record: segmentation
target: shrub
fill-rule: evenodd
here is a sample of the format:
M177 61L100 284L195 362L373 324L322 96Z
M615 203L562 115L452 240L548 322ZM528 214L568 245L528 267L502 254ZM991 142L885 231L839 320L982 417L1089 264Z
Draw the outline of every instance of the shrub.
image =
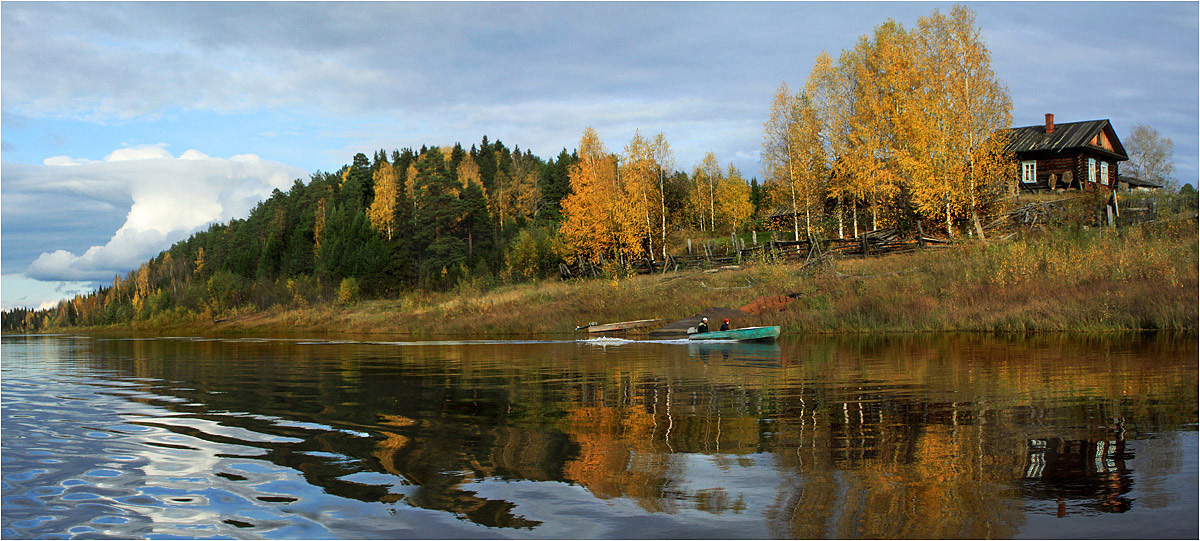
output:
M506 261L509 275L515 280L529 280L548 277L557 274L558 266L563 260L563 248L553 228L524 228L511 245L506 256Z
M340 304L349 304L358 301L360 291L357 278L352 277L346 277L341 282L338 290L337 299Z

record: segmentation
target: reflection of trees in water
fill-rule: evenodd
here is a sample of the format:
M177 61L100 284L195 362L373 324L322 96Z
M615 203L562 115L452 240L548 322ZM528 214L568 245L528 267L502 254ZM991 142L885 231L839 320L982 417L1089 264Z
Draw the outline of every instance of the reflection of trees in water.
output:
M570 345L533 347L447 346L395 349L364 346L304 346L154 343L110 344L112 361L136 376L183 383L155 388L204 407L155 402L159 406L263 433L299 438L302 443L250 444L268 449L266 459L300 470L307 481L337 495L365 501L398 502L444 511L486 526L533 528L539 523L514 514L515 503L479 497L470 486L488 477L581 484L599 499L628 498L649 512L675 513L686 507L711 513L740 512L755 503L726 487L691 487L686 454L707 455L723 469L756 467L750 455L771 454L782 482L765 513L773 535L784 537L1010 537L1022 522L1022 498L1106 501L1129 492L1129 478L1122 453L1111 477L1073 467L1028 480L1030 440L1108 442L1119 420L1129 439L1195 422L1195 344L1112 340L1014 339L972 336L839 339L786 344L747 352L678 348L597 350ZM385 473L416 489L401 495L384 486L348 481L346 475L365 471ZM316 424L335 430L282 426L269 418ZM1055 492L1064 484L1079 487L1080 493ZM215 412L251 412L255 416L219 415Z

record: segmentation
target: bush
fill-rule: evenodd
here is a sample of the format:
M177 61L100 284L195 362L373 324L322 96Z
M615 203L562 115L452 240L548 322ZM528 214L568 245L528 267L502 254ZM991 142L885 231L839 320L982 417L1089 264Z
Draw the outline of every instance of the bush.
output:
M553 228L543 227L535 228L531 227L522 230L510 246L506 258L506 263L510 277L515 280L527 280L543 278L556 275L558 271L558 266L563 260L563 248Z
M355 277L346 277L341 282L338 290L337 299L340 304L349 304L357 301L360 293L358 281Z

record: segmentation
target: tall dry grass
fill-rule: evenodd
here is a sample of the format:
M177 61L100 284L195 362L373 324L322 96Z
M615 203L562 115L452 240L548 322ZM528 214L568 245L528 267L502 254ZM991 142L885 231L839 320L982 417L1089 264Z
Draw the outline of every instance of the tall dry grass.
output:
M816 331L1095 331L1148 329L1197 330L1197 237L1194 220L1176 220L1121 229L1057 229L1003 242L971 242L943 251L837 263L831 271L813 275L805 303L781 314L791 332Z

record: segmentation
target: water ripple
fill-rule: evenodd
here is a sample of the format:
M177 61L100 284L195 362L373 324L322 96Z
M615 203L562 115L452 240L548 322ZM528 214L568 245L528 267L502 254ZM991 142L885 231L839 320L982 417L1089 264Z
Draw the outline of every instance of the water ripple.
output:
M934 353L859 354L869 343L848 351L787 344L758 347L631 342L607 350L579 342L436 340L416 342L168 338L133 340L4 336L0 378L3 424L0 482L4 538L174 538L813 537L900 537L911 528L971 525L979 514L1006 530L940 530L933 537L1058 537L1085 516L1121 536L1141 522L1101 515L1129 504L1145 517L1195 516L1195 360L1112 364L1109 372L1092 371L1095 347L1086 348L1088 362L1045 358L1011 363L958 359L952 349L915 344ZM1058 493L1067 495L1068 517L1049 528L1035 525Z

